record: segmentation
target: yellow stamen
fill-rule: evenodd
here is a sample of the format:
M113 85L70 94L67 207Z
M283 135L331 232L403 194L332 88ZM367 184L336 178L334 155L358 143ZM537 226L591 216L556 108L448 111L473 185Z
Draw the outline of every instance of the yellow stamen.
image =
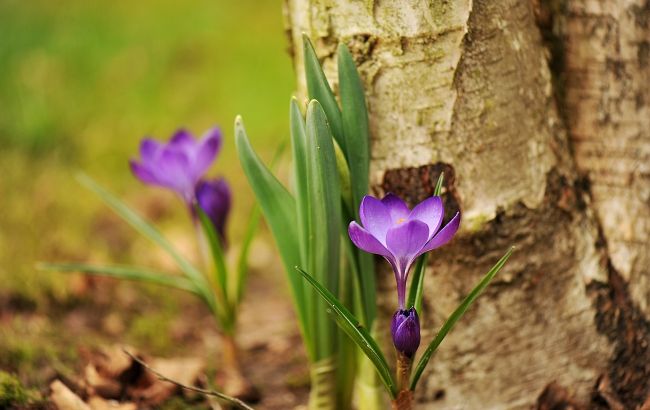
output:
M406 219L407 218L400 218L397 220L397 224L399 224L403 223Z

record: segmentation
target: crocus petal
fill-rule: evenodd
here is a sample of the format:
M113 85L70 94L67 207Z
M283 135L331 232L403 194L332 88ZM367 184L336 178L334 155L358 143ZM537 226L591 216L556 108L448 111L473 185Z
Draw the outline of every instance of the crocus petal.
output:
M152 184L159 185L160 181L154 173L150 170L141 164L140 164L133 160L129 161L130 168L133 174L141 181L147 184Z
M173 135L168 142L172 145L179 146L191 146L195 144L194 139L191 133L184 129L178 129Z
M444 245L450 241L453 237L459 228L461 218L460 213L457 212L455 216L424 246L420 253L424 253Z
M389 209L379 200L370 196L364 196L360 206L360 217L363 227L385 246L386 244L386 235L390 227L393 225L391 219Z
M402 222L407 219L410 211L408 207L402 199L392 193L388 193L381 201L386 207L389 211L390 215L393 225Z
M140 155L144 164L153 161L155 161L157 157L162 149L162 145L158 141L148 138L144 138L141 142L139 152L140 150Z
M198 175L203 174L210 166L216 157L222 145L222 135L220 130L218 127L214 127L204 134L204 135L198 144L192 164L194 172Z
M390 253L383 244L378 241L373 235L354 221L349 224L348 234L351 240L357 247L369 253L381 255L387 258L391 256Z
M410 266L428 240L429 234L428 226L424 222L416 220L411 220L389 230L386 239L387 248L397 261L401 280L405 280Z
M444 214L444 207L441 198L437 196L428 198L416 206L414 208L410 213L409 220L418 220L424 222L429 228L429 239L431 239L440 227Z
M181 195L188 205L191 203L193 198L196 181L186 172L190 165L189 160L185 152L176 150L166 146L163 150L158 163L159 171L158 173L161 184L174 190Z

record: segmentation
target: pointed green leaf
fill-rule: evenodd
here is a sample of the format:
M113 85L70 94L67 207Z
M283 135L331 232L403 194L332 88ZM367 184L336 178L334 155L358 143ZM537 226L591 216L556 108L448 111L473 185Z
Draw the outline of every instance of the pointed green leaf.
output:
M246 285L248 274L248 259L252 242L255 235L258 229L261 216L261 211L259 205L254 204L250 212L244 237L241 243L241 249L237 259L237 276L235 282L235 288L234 292L235 298L232 303L234 308L239 305L243 297L243 293ZM278 146L275 152L270 165L271 169L275 169L285 150L286 144L283 140Z
M195 211L199 218L200 223L208 243L214 264L214 271L215 277L214 281L220 296L222 303L227 310L230 310L230 305L228 297L228 274L222 245L216 230L212 222L208 216L197 203L194 207Z
M309 274L300 268L295 267L302 275L314 288L327 303L335 319L337 324L364 353L374 365L379 375L391 398L395 398L396 394L396 384L391 374L389 367L383 354L377 343L365 327L363 327L350 311L338 301L334 295Z
M411 284L409 291L407 306L414 307L420 315L422 311L422 298L424 278L425 271L427 258L428 254L424 254L418 258L414 271Z
M308 222L307 255L307 265L318 281L334 294L338 294L340 261L340 241L341 199L338 174L333 141L325 113L318 101L312 100L308 105L306 117L307 189L308 206L307 211ZM329 357L334 353L336 344L336 328L326 315L323 303L320 299L314 297L313 320L312 325L316 333L318 359Z
M42 270L62 272L77 272L100 276L112 277L120 279L139 281L170 287L186 291L200 295L197 291L192 282L186 278L181 276L176 276L139 267L123 266L98 265L79 263L44 263L37 265L37 268Z
M358 219L358 207L369 186L370 138L366 101L362 82L353 59L346 45L341 43L338 49L338 66L340 101L341 99L342 124L346 146L345 155L349 166L353 203L351 210L355 219ZM376 315L376 293L374 261L372 256L360 250L356 250L360 285L362 293L362 302L367 325L371 325Z
M300 249L298 241L296 210L296 204L294 198L268 169L253 150L246 134L241 117L237 117L235 121L235 130L236 146L240 162L264 215L276 243L288 277L301 328L308 351L313 351L311 335L307 333L308 326L306 308L302 281L293 268L300 260Z
M303 34L304 65L309 99L316 99L322 106L330 123L333 135L343 151L347 152L343 131L341 112L333 92L323 71L312 44L307 36Z
M442 189L444 180L444 172L441 172L441 173L437 181L434 191L434 196L440 196L441 194Z
M334 147L336 163L339 177L339 182L342 200L349 211L354 212L354 205L352 195L352 191L349 167L345 156L338 143L334 140Z
M233 302L235 307L239 305L243 297L243 293L246 286L248 271L248 259L252 242L258 229L261 216L261 211L259 205L254 205L251 211L248 219L248 223L244 237L241 243L241 249L237 261L237 276L236 283L235 298Z
M449 332L472 304L488 285L494 277L504 265L514 250L512 246L507 252L489 271L450 316L441 328L433 340L429 345L418 363L411 378L410 389L414 390L420 377L429 361L432 355L436 350Z
M350 167L352 186L355 201L358 205L368 190L369 182L369 172L370 156L369 145L370 141L367 109L362 82L353 59L346 45L341 43L338 48L338 63L339 85L341 101L342 125L345 138L346 158Z
M298 243L300 250L301 264L307 265L308 223L308 216L307 211L309 206L308 195L307 155L305 121L296 99L292 98L290 105L290 124L293 166L293 175L295 179L295 193L298 228Z

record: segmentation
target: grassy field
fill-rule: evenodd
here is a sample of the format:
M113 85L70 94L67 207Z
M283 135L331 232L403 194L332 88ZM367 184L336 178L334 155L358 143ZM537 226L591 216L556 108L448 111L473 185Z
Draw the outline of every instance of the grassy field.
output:
M252 200L234 153L232 122L236 114L242 114L253 142L268 159L277 143L287 137L288 103L294 85L292 69L283 32L280 0L201 0L182 2L173 0L103 1L0 0L0 287L0 299L15 299L30 306L65 301L71 290L71 277L35 271L36 261L80 260L148 263L155 255L142 256L149 245L107 211L98 200L75 181L74 174L83 170L153 219L182 244L188 223L182 207L172 195L142 185L131 176L126 161L136 154L139 139L147 134L164 140L181 125L198 133L215 124L221 125L227 141L212 174L224 174L235 187L235 206L229 229L236 242Z

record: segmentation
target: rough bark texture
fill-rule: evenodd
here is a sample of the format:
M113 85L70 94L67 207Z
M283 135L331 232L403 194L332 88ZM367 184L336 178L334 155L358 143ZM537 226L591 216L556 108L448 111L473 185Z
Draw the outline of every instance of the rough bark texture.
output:
M634 300L646 314L650 314L650 250L648 241L650 231L650 0L623 1L579 0L566 4L566 26L562 33L565 45L566 106L568 123L578 168L589 177L594 204L607 244L612 265L625 280L639 285L630 289Z
M588 408L634 408L645 403L650 392L649 256L650 210L650 106L649 67L650 3L646 0L629 1L431 0L356 1L352 0L288 0L286 8L290 40L299 46L301 32L311 35L331 80L336 83L334 53L339 40L350 46L365 81L370 114L372 139L372 185L377 195L391 190L414 203L430 195L441 170L446 172L445 204L463 213L462 232L452 244L436 252L426 279L425 304L422 314L425 344L461 299L512 243L518 251L486 293L450 335L432 361L415 395L420 408L554 408L553 397ZM383 275L383 303L387 313L394 311L392 275ZM301 49L292 47L300 87L304 91Z

